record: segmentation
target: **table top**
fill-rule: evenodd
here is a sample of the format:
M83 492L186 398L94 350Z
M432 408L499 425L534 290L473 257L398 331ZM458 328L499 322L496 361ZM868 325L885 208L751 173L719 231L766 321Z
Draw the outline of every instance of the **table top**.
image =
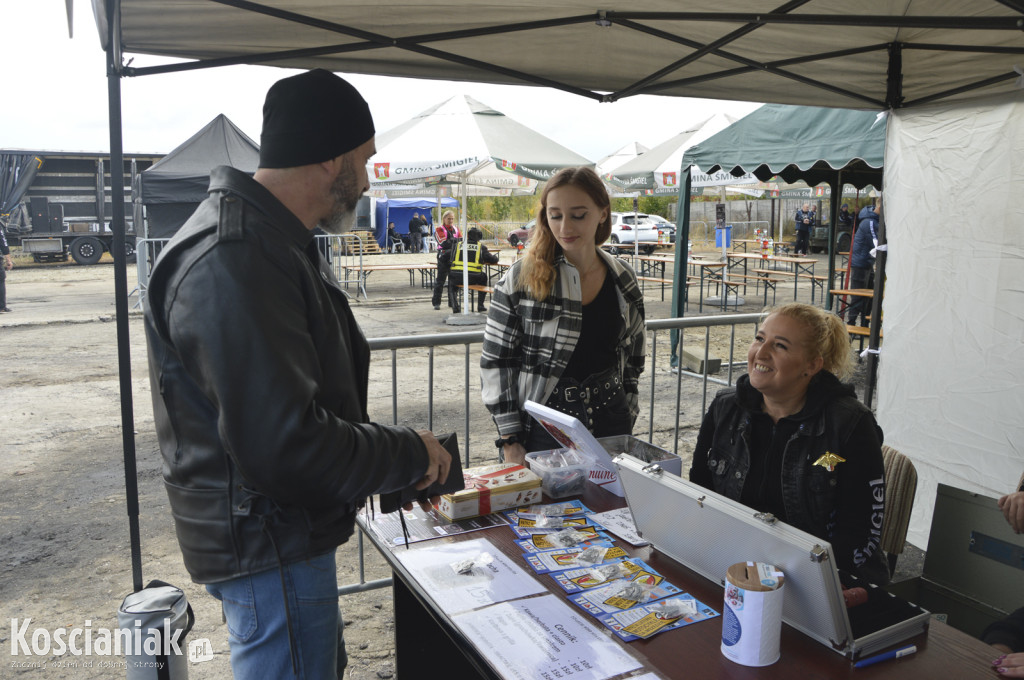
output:
M874 289L858 288L856 289L830 289L830 293L833 295L847 295L864 297L873 298Z
M833 680L848 678L859 680L921 678L992 678L993 648L941 622L932 621L928 631L901 644L916 644L919 653L864 668L855 668L848 659L787 625L783 625L780 660L770 666L753 669L735 664L721 654L722 617L718 617L657 635L649 639L625 643L608 632L608 638L630 650L647 668L668 679L699 678L703 680L761 678L826 678ZM723 590L721 585L710 581L681 565L652 547L633 548L617 538L615 542L631 555L642 559L669 581L720 612L723 608ZM455 542L486 537L492 544L527 570L513 534L507 527L500 527L412 544L411 550L428 550L439 542ZM383 554L398 576L409 585L424 603L432 601L391 553L391 548L382 542L370 528L366 534ZM581 500L591 509L598 512L624 506L625 501L589 483ZM566 595L549 576L541 575L536 577L551 592L564 599ZM447 619L445 615L434 607L432 615ZM469 640L457 640L459 646L470 646ZM365 519L360 514L360 524L365 527ZM455 635L461 635L451 623Z
M350 269L359 269L371 271L387 271L408 270L431 269L436 269L436 263L413 263L403 264L392 263L388 264L365 264L341 265L345 268Z

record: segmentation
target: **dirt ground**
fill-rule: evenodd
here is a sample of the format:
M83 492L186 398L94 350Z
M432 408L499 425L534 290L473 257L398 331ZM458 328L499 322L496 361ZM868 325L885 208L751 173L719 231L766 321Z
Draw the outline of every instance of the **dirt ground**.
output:
M114 299L113 265L105 261L89 268L74 265L18 266L8 276L8 305L15 311L0 316L0 601L0 647L6 651L0 678L104 678L125 676L120 657L11 656L12 619L32 619L27 629L115 628L117 607L132 585L125 489ZM189 579L181 560L160 476L160 458L153 426L143 329L139 310L133 308L129 322L135 443L138 471L143 580L161 579L184 588L197 616L190 639L209 638L215 658L190 665L191 678L200 680L230 677L226 634L217 602ZM640 390L644 414L635 434L671 450L671 430L677 414L684 428L677 450L688 459L702 410L699 380L684 380L677 394L676 377L668 367L667 332L659 337L658 366L649 366ZM371 275L370 300L352 304L368 338L465 330L444 324L445 313L432 310L426 289L410 287L405 273ZM393 677L393 619L389 588L342 597L350 662L346 677L355 680ZM462 346L434 351L434 430L463 429L465 390L460 382L468 359ZM431 356L424 350L404 357L398 411L401 424L427 426L426 388ZM386 422L392 419L390 356L376 353L371 376L371 417ZM474 464L492 456L493 428L473 392L469 444ZM339 584L358 582L358 547L354 541L338 550ZM390 576L381 558L367 545L366 581ZM648 290L648 319L668 317L670 304L660 301L658 290ZM714 351L727 358L729 335L723 330L712 337ZM645 420L654 376L655 425L651 433ZM470 358L471 392L476 386L475 353ZM129 267L128 291L136 287L135 268ZM736 338L741 356L750 338ZM385 256L426 260L430 255ZM457 371L458 381L438 380ZM691 340L704 341L702 331ZM14 667L27 661L33 668Z

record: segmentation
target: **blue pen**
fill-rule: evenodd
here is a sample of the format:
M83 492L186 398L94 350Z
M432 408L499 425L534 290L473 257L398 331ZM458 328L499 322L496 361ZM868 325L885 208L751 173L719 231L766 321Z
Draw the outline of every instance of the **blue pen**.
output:
M915 644L901 649L894 650L870 657L855 662L854 667L859 668L869 666L885 660L903 657L914 653L918 650Z

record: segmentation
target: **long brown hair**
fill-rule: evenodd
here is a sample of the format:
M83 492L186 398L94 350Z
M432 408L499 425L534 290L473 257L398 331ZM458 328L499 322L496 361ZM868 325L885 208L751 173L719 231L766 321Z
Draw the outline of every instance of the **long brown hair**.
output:
M574 186L584 191L592 199L599 209L606 208L607 215L605 219L598 227L595 234L595 248L609 238L611 229L610 199L603 183L594 170L588 167L569 167L561 170L550 179L544 187L530 244L516 285L517 289L528 291L536 300L543 300L551 294L555 278L554 262L556 254L557 242L552 233L547 218L546 208L549 194L552 190L565 186Z

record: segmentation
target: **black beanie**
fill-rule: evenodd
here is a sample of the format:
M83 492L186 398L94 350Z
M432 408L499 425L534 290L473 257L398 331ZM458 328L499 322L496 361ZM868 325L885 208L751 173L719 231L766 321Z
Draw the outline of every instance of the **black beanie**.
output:
M264 105L259 168L285 168L302 166L330 160L359 146L371 138L376 133L367 103L354 87L342 78L324 69L317 69L277 81L268 91Z

